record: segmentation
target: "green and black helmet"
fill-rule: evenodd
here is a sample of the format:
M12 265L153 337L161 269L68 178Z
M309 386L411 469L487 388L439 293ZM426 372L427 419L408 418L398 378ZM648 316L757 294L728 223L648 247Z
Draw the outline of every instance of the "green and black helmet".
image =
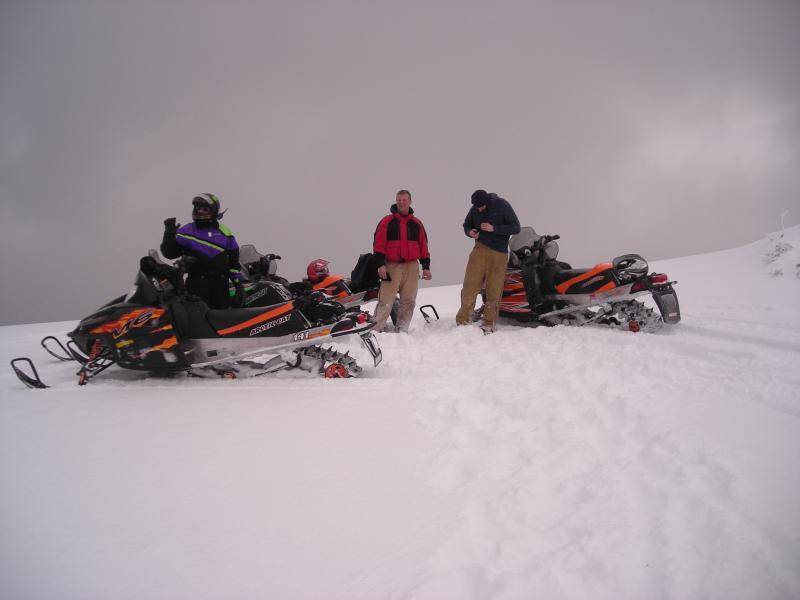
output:
M216 195L209 193L204 193L194 197L192 201L193 208L192 215L193 220L212 220L217 219L220 212L220 200Z

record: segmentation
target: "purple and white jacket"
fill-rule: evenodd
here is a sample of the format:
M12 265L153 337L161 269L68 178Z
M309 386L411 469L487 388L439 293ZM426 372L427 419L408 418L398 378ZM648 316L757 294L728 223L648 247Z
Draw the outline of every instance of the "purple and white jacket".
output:
M216 221L212 221L198 226L194 221L179 228L174 236L165 232L161 247L161 252L165 257L173 259L183 255L188 255L197 258L205 271L214 272L221 274L226 273L232 281L241 281L243 276L239 268L239 246L232 232L227 226Z

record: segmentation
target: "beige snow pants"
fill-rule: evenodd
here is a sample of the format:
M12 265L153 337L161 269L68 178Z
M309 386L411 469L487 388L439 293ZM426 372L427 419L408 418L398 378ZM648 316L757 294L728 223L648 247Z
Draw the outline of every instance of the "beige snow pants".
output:
M483 325L493 330L494 328L505 278L507 261L507 254L493 250L481 243L476 241L467 263L461 295L461 306L456 317L457 324L462 325L471 323L477 295L486 281L486 300L483 311Z
M378 303L376 307L374 317L376 324L373 330L377 332L383 331L387 318L390 314L396 295L400 294L400 302L396 324L399 331L408 331L413 315L419 283L419 262L415 260L407 262L386 262L386 268L391 281L381 281Z

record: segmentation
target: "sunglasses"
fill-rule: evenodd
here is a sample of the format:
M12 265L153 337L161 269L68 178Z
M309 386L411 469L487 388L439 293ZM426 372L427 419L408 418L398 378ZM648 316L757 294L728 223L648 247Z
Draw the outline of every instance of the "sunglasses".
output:
M201 212L212 212L212 208L210 204L202 202L193 202L193 206L194 210Z

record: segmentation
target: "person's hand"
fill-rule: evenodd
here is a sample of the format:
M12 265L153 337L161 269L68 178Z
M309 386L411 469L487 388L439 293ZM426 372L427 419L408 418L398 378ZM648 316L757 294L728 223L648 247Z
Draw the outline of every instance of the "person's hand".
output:
M422 279L425 280L431 280L432 278L431 271L426 269L423 269L422 274Z
M175 233L179 226L176 222L176 218L172 217L165 220L164 222L165 232L170 233Z
M388 276L387 271L385 265L381 265L377 270L378 275L380 279L385 280L387 280Z
M469 236L472 238L477 239L479 235L479 232L475 229L471 229L469 233Z
M493 232L494 228L492 224L487 222L482 222L480 226L483 231L489 232Z

